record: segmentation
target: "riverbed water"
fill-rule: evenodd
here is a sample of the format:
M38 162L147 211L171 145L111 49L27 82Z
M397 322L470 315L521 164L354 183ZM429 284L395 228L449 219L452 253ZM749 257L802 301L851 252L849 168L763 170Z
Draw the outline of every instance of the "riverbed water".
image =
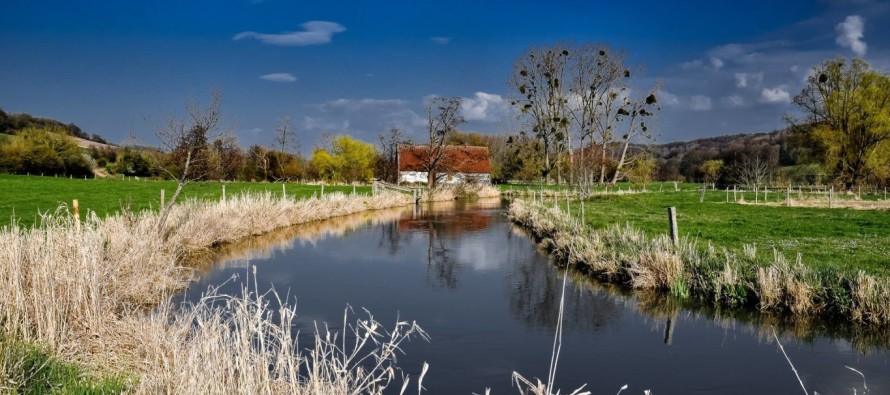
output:
M180 298L194 302L208 287L221 285L220 292L234 294L240 292L242 282L256 266L256 280L261 292L272 287L297 305L297 323L304 336L310 336L317 323L327 322L332 330L341 330L345 306L368 309L381 323L394 323L397 319L417 321L430 336L429 342L416 338L406 344L397 365L416 380L424 361L430 365L424 381L425 394L480 394L490 387L493 394L519 393L511 383L514 370L529 378L546 378L550 364L564 277L569 276L565 293L564 331L555 380L564 393L583 385L594 394L615 394L624 385L629 385L623 394L640 394L647 388L657 395L707 393L732 394L786 394L804 391L773 337L775 330L809 393L844 394L863 393L863 378L847 366L864 373L870 394L890 393L890 357L883 334L865 334L841 325L817 323L791 323L749 312L730 312L685 306L662 295L640 294L597 283L553 265L526 233L508 220L505 200L458 202L378 211L296 227L225 248L220 256Z

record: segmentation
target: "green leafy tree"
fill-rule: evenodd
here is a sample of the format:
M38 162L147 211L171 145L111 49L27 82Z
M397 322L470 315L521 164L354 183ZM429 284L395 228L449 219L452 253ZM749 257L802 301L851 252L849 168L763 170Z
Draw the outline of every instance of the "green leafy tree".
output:
M63 134L54 133L41 128L28 128L20 131L10 139L8 143L0 147L0 168L5 171L13 173L24 173L71 176L79 176L92 175L91 168L80 149L73 139Z
M703 173L704 177L706 183L712 183L716 182L724 166L724 160L708 160L703 162L699 169Z
M815 67L802 92L794 98L794 102L806 116L803 120L790 119L793 126L807 125L810 136L824 147L826 166L837 180L848 188L863 183L868 177L883 174L890 164L890 78L874 70L864 60L839 57Z
M340 135L333 138L333 153L339 170L339 174L343 181L348 182L363 181L367 181L373 178L374 168L377 154L374 145L356 140L346 135Z
M309 168L312 176L316 179L332 182L338 180L339 176L339 170L338 161L328 152L324 149L318 147L313 153L309 163Z

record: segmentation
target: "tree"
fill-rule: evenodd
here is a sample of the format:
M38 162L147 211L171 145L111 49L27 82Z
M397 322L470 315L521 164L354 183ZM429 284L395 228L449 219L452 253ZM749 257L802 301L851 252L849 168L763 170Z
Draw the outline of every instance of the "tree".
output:
M545 181L549 181L549 177L556 164L554 157L560 144L566 139L569 123L566 94L564 90L566 67L571 52L561 43L548 47L533 47L529 49L515 61L510 85L514 90L511 104L518 109L521 117L525 119L532 135L541 142L543 151L543 165L540 171ZM529 132L523 129L522 133Z
M357 181L367 181L373 178L373 173L376 156L376 152L375 147L371 144L356 140L346 135L335 136L332 142L333 146L333 153L339 173L340 178L344 181L351 183Z
M747 187L752 188L759 185L762 186L768 182L770 173L770 163L758 155L751 157L747 157L736 167L736 174L738 181Z
M12 136L9 142L0 147L0 170L22 174L26 173L80 176L92 175L91 167L73 139L63 134L51 132L41 128L27 128Z
M339 177L339 170L337 162L330 154L329 152L321 148L316 148L314 151L309 163L309 168L312 176L317 180L322 180L331 182L337 180Z
M401 144L408 144L409 140L406 136L404 131L398 128L391 128L388 133L381 132L378 136L380 147L380 154L377 161L377 169L376 173L378 178L386 182L394 183L398 183L398 146Z
M645 191L647 184L651 182L653 177L657 170L657 162L652 156L647 155L642 157L641 157L633 163L631 170L628 172L628 176L631 182L641 185Z
M427 185L430 191L435 190L438 174L446 169L441 168L446 154L446 142L451 134L457 131L458 126L464 123L465 119L460 114L461 99L456 97L448 99L440 96L427 101L428 120L427 124L428 138L428 145L415 147L419 152L422 167L427 174Z
M167 218L178 197L186 185L193 181L202 179L208 175L209 171L207 147L208 143L219 138L222 134L219 129L221 113L221 95L215 91L211 93L210 102L207 107L203 107L193 99L187 103L187 118L168 117L162 125L156 129L156 134L163 148L170 153L168 162L159 165L161 170L178 183L173 194L161 212L158 222L158 232L162 232Z
M862 59L847 60L841 56L815 67L802 92L794 98L794 102L806 116L803 120L789 119L793 126L799 128L804 124L808 125L810 135L824 147L827 168L832 172L834 177L848 188L862 183L871 175L882 173L890 164L890 96L890 77L874 70Z
M699 169L703 173L705 182L710 184L716 182L722 169L724 165L723 160L710 160L703 162Z
M570 100L570 111L580 143L581 185L591 182L590 166L595 164L599 166L599 177L600 183L604 182L606 175L607 144L612 140L612 119L606 114L611 114L614 100L610 100L610 95L621 91L621 82L624 75L624 57L622 53L613 51L606 45L583 44L575 49L571 68L572 75L571 93L574 100ZM585 146L585 140L593 142L595 136L599 137L599 146L596 151L600 156L598 161L592 160L593 146Z
M274 142L275 151L274 155L277 166L277 174L279 179L286 181L295 177L299 172L299 159L294 157L299 155L300 148L293 122L290 117L285 117L278 120Z

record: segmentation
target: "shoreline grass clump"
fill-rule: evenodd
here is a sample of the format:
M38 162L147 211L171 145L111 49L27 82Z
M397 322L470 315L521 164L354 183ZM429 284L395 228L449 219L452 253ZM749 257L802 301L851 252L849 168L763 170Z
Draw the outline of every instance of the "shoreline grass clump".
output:
M283 328L274 326L273 315L267 309L267 300L219 296L205 301L183 312L171 305L168 298L192 280L193 268L188 265L189 257L241 239L286 227L365 211L411 204L409 197L396 193L381 193L375 196L349 196L337 193L318 198L297 200L268 193L234 195L222 201L189 200L173 207L165 227L157 232L158 213L146 210L135 212L128 211L102 219L90 212L83 221L63 208L43 217L38 226L23 229L14 224L0 228L0 288L6 292L0 300L0 328L5 339L39 346L62 361L78 364L98 375L125 375L134 377L137 393L189 393L205 391L191 386L203 382L193 374L215 370L207 361L219 360L228 363L259 363L248 371L246 365L226 365L238 370L240 379L221 380L211 393L273 393L283 386L290 389L315 385L321 388L344 388L356 383L347 379L346 384L315 382L286 366L296 366L292 359L302 360L295 346L284 345ZM284 373L275 376L260 374L269 369L268 363L283 363ZM249 332L223 334L220 329L240 326ZM266 349L264 339L279 338ZM394 331L405 332L398 323Z
M776 251L770 263L758 259L757 248L749 245L738 251L709 245L703 248L686 236L676 247L666 235L651 236L628 225L601 229L592 229L571 218L558 208L516 199L510 206L510 219L529 229L535 238L562 264L566 264L601 280L621 284L630 288L655 290L683 298L688 297L727 307L752 307L763 311L778 312L799 316L821 316L842 318L859 324L880 326L890 324L890 279L865 272L806 266L800 260L790 261Z

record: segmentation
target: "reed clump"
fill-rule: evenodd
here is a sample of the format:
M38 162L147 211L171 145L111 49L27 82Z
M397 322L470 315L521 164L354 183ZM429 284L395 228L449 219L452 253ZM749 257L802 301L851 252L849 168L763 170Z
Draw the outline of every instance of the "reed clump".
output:
M142 393L211 393L311 393L296 389L330 385L332 394L358 383L350 378L333 383L313 381L315 376L300 375L296 365L312 362L312 356L302 358L284 326L293 311L270 312L264 299L215 296L183 311L169 304L168 297L192 280L194 269L187 264L189 257L244 238L299 224L365 211L411 204L410 199L403 194L385 192L374 196L348 196L336 193L319 198L296 200L269 193L244 194L216 202L189 200L173 208L163 230L157 230L158 214L150 211L134 212L128 211L102 219L92 213L82 220L69 214L65 207L44 216L37 227L19 228L15 223L0 229L0 288L5 292L0 301L0 327L5 338L44 347L62 360L76 362L97 372L133 376L133 390ZM405 329L399 324L392 331L418 333L416 328ZM216 386L200 387L216 379ZM330 376L319 375L317 380L326 381ZM379 324L367 329L380 330ZM351 377L366 377L353 372Z
M627 225L598 230L588 228L556 207L517 199L510 207L510 216L513 221L529 229L544 247L561 262L602 280L622 284L631 288L663 291L679 297L693 297L722 306L737 307L748 306L771 312L789 313L795 316L832 316L867 325L890 325L890 279L871 275L861 271L851 273L838 269L809 267L798 259L790 261L776 251L771 262L758 261L755 246L747 246L741 251L734 251L709 245L702 249L692 240L685 238L676 246L664 235L652 237Z

